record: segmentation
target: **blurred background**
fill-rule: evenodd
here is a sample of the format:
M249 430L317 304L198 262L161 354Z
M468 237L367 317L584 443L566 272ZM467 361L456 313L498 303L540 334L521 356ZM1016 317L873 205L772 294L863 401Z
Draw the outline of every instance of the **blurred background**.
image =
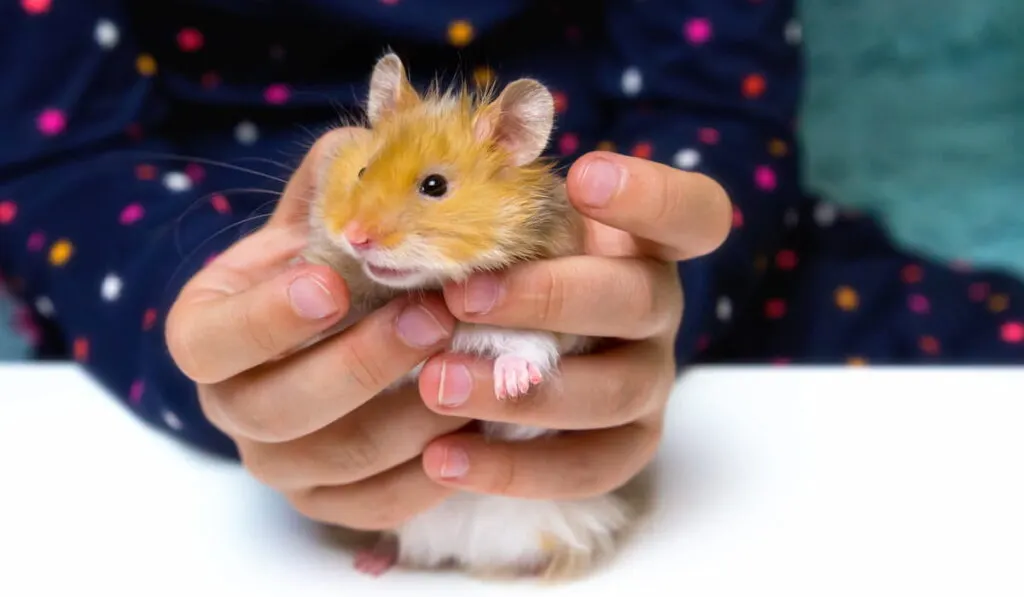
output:
M834 201L879 215L900 244L944 260L964 260L978 267L996 267L1024 277L1024 53L1024 0L801 0L802 30L790 34L802 35L809 77L805 88L801 130L808 188ZM16 307L0 292L0 360L20 359L28 355L28 345L18 332Z

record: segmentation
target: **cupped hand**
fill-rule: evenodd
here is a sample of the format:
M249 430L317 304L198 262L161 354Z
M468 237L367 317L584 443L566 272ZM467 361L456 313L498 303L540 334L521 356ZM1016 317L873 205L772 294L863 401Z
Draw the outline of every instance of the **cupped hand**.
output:
M567 188L571 201L587 218L587 255L525 264L498 275L482 275L444 289L448 309L462 321L620 339L613 348L591 355L564 358L559 383L542 383L532 396L516 401L497 401L493 395L492 368L487 362L445 353L430 358L419 380L424 404L437 413L458 417L523 424L571 431L551 438L519 443L490 443L475 433L454 433L431 442L423 455L424 471L440 484L475 492L542 499L582 498L610 491L629 481L649 463L659 443L666 403L675 379L674 344L685 305L675 262L708 254L724 243L732 222L731 203L722 187L705 176L640 159L598 151L580 158L569 171Z
M291 179L272 218L262 229L237 243L202 270L183 289L168 315L165 338L177 366L197 384L200 403L206 418L236 442L244 466L259 480L283 493L297 510L314 520L372 531L391 527L443 500L452 490L433 482L424 472L419 458L428 441L464 426L466 419L436 414L425 407L414 385L398 392L381 393L383 389L446 345L455 322L439 296L396 300L343 332L300 352L292 352L343 319L348 309L348 294L342 279L328 267L309 264L288 265L305 245L307 212L317 165L332 145L367 131L341 128L318 141Z

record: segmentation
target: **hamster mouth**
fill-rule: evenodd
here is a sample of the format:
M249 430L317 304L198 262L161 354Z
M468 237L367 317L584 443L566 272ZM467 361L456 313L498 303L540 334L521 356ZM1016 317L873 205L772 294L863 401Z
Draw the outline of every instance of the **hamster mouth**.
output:
M423 271L413 269L398 269L379 266L366 262L365 261L363 266L365 271L370 278L381 284L403 288L416 285L421 281Z

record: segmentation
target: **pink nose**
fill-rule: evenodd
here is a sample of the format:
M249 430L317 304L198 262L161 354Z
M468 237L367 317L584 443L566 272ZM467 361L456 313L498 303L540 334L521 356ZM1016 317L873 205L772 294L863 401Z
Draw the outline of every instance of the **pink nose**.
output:
M346 227L343 234L348 242L355 248L361 250L365 250L371 248L374 244L373 240L365 229L359 224L355 222L351 222Z

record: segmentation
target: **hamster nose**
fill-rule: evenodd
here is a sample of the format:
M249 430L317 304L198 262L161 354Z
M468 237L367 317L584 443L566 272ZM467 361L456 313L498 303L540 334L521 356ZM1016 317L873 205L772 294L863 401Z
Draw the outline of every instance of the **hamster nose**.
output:
M368 232L359 223L353 222L346 226L343 233L347 241L357 250L364 250L372 248L374 243Z

